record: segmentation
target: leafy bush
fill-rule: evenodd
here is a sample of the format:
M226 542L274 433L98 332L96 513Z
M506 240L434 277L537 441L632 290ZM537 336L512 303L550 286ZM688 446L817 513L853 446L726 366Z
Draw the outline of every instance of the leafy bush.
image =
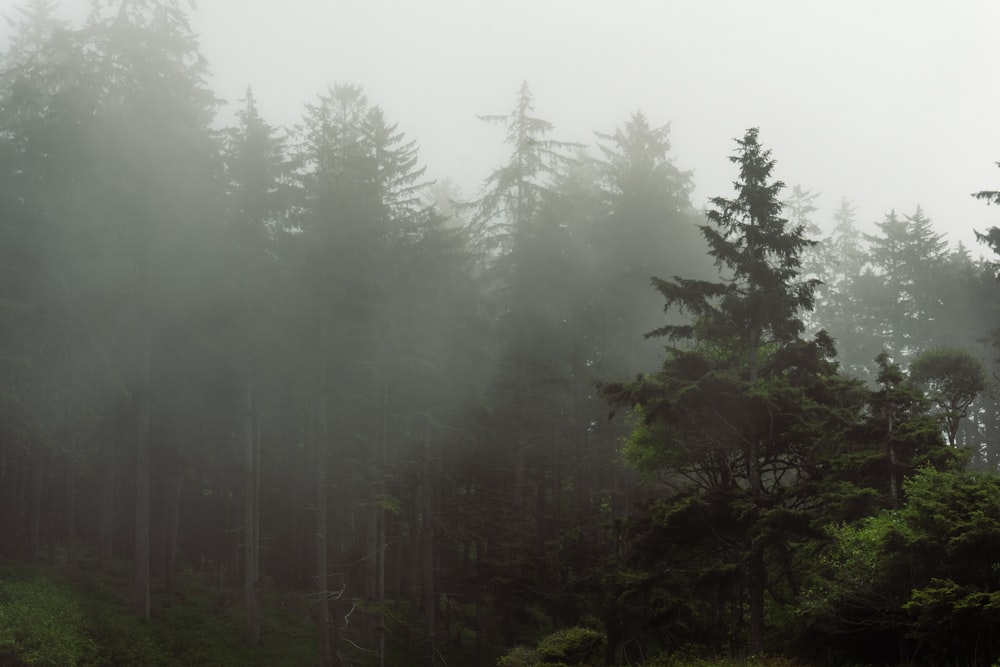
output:
M561 662L572 664L595 664L603 661L603 650L606 642L602 633L592 629L577 627L573 627L558 631L545 637L538 643L537 651L543 663L550 664Z
M514 648L498 660L497 667L587 667L591 665L603 664L603 654L606 640L603 634L595 630L581 627L572 627L555 632L542 638L535 649L520 647Z
M535 650L525 647L517 647L512 649L498 660L497 667L534 667L540 663L539 656Z
M678 652L671 654L664 654L644 663L644 667L806 667L801 663L789 658L778 656L756 656L744 658L719 658L697 657L691 656L683 652Z

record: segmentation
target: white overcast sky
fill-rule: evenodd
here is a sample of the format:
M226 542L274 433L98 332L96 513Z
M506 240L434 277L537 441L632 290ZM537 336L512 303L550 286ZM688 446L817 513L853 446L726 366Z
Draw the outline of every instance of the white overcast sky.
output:
M301 118L303 105L335 82L359 83L411 139L417 139L430 177L451 177L469 196L506 154L501 129L478 121L477 114L507 113L523 79L535 94L536 114L555 124L554 138L590 143L595 130L609 132L639 109L655 124L671 123L675 163L695 172L694 204L702 207L709 196L729 196L735 172L728 160L735 138L754 125L777 160L776 177L821 194L816 221L826 227L842 196L856 203L858 224L868 230L891 209L909 215L919 204L951 242L963 241L979 254L972 231L1000 224L1000 211L968 196L979 189L1000 189L1000 37L1000 2L985 0L569 0L200 0L191 15L214 75L211 84L219 96L234 103L252 85L262 113L273 124L291 126ZM78 13L83 0L64 0L66 14Z

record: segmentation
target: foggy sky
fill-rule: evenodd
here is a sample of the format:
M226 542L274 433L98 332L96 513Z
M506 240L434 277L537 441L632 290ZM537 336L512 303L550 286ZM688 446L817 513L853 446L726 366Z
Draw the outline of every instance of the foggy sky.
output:
M334 82L358 82L410 138L417 139L431 178L451 177L471 197L489 171L505 159L502 130L477 120L479 114L507 113L522 79L535 91L536 114L556 124L555 139L592 143L594 130L610 132L636 110L644 111L652 124L670 123L677 166L695 171L694 205L702 207L709 196L731 195L733 138L755 125L778 161L776 177L822 194L815 220L825 227L843 195L856 203L858 224L867 231L891 209L910 215L919 204L951 242L962 240L977 254L985 250L974 242L972 229L1000 225L1000 210L971 199L969 192L1000 187L1000 123L996 75L1000 44L993 33L1000 22L1000 4L986 0L946 3L935 0L830 1L507 0L501 3L476 0L200 0L192 17L215 78L209 83L219 96L234 104L251 84L262 114L273 124L292 126L301 118L304 105ZM82 0L64 0L66 15L81 15ZM0 39L5 41L10 28L0 24ZM220 117L231 122L233 104Z

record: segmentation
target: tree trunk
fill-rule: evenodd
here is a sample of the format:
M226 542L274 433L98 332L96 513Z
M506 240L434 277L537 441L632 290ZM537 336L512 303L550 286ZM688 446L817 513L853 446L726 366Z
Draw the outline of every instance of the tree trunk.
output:
M319 641L319 667L331 667L333 663L329 629L330 621L329 609L327 533L328 529L327 512L327 444L328 426L327 403L328 399L324 372L324 380L318 405L316 432L314 436L315 446L315 502L316 506L315 569L317 600L317 626Z
M179 527L180 507L184 479L181 470L176 469L171 471L166 482L166 490L164 502L166 503L165 514L165 524L164 529L165 533L163 558L164 562L164 573L167 595L172 596L174 591L177 545Z
M142 618L148 619L150 615L150 464L151 388L151 342L150 333L146 330L142 347L142 366L139 385L136 392L137 404L137 419L135 461L135 532L133 613Z
M21 485L21 472L20 457L17 452L4 443L0 443L0 546L0 555L8 557L18 557L22 555L17 553L20 533L19 514L19 489Z
M249 375L244 379L243 396L242 437L244 473L243 506L243 577L246 619L244 642L247 646L257 647L259 643L260 625L256 594L257 572L257 524L256 481L253 386Z
M888 445L889 473L889 493L892 506L896 506L898 500L897 467L898 463L893 440L894 421L891 415L888 422L888 435L887 439Z
M764 567L763 548L761 544L753 544L749 559L749 604L750 610L751 652L756 655L763 654L765 647L765 623L764 619L765 605L766 572Z
M374 480L369 480L368 489L367 507L365 513L364 552L364 600L367 608L363 617L363 633L365 645L376 652L376 616L374 609L376 602L377 548L377 533L378 515L376 506L378 502ZM370 470L369 474L374 477L374 470Z
M58 499L59 486L55 483L54 477L48 485L48 500L43 512L45 519L44 533L46 538L47 554L47 561L51 564L55 564L56 560L56 541L58 534L56 527L56 509L58 506L59 497ZM49 454L49 468L54 472L56 467L55 464L55 455Z
M39 558L41 511L41 503L43 482L44 462L42 452L35 451L30 455L31 476L30 496L28 506L28 522L27 561L34 562Z
M764 650L765 621L764 616L764 602L766 583L766 574L763 557L763 545L754 539L756 535L752 533L748 537L750 541L750 554L748 563L750 627L750 647L753 654L761 654ZM751 424L747 439L747 468L750 493L759 511L763 487L760 460L760 451L761 439L754 422L755 416L751 408ZM759 370L758 348L760 344L760 330L753 330L750 340L749 361L749 388L753 390L758 380ZM751 246L750 253L754 252Z
M71 436L70 455L66 457L65 476L66 509L65 526L67 564L75 564L76 518L76 492L74 460L75 448L75 436Z
M113 543L115 484L115 460L112 433L106 433L100 447L100 462L101 470L100 477L99 546L99 558L103 561L109 561L113 555Z
M374 502L376 532L374 557L375 561L375 601L377 612L374 617L375 645L377 660L377 667L385 667L385 617L384 613L385 597L386 514L384 510L382 494L385 490L382 475L385 465L388 443L388 380L383 378L381 385L381 404L379 430L375 464L372 471L376 481Z
M425 648L424 655L424 663L426 667L434 667L436 648L435 642L436 626L436 604L434 551L433 492L431 470L430 437L429 429L425 436L424 449L423 484L421 485L420 512L422 520L420 538L422 592Z
M70 426L70 431L67 437L66 452L63 457L65 504L64 533L66 548L67 564L73 564L75 560L75 479L76 432L73 421L73 410L68 406L65 413L66 423Z
M385 555L386 551L385 528L386 514L380 505L377 510L376 563L376 598L377 612L374 619L376 636L375 647L378 667L385 667L385 617L384 613L385 597Z

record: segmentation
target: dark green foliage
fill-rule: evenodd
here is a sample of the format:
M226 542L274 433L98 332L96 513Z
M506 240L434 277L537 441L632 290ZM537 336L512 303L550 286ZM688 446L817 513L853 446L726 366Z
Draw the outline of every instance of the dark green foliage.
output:
M709 225L700 226L717 267L725 272L725 282L715 283L678 277L673 280L654 279L654 285L666 299L666 308L676 307L690 316L692 323L687 325L669 325L648 334L676 340L695 338L714 343L729 344L735 342L753 349L765 341L787 342L796 339L804 328L798 312L812 307L816 280L799 280L802 250L815 242L805 239L803 227L792 227L780 216L782 204L777 197L785 184L771 179L774 163L769 151L760 146L755 128L736 141L739 152L729 159L740 167L740 180L735 184L737 195L734 199L716 197L711 200L713 207L708 213Z
M968 416L969 408L978 396L987 389L987 380L981 362L965 350L950 348L932 348L924 351L913 360L910 367L911 380L926 391L928 399L936 406L945 425L949 442L952 446L956 445L958 431L961 420Z
M906 502L899 510L887 510L862 522L831 527L832 545L820 559L823 576L816 580L817 587L808 593L803 609L813 616L816 626L833 635L858 635L869 642L844 642L841 648L854 651L856 659L881 653L889 660L915 659L921 664L991 665L1000 655L1000 648L991 635L998 619L992 592L999 583L990 555L1000 546L1000 481L995 476L924 468L903 484Z
M537 651L543 664L564 664L573 665L596 664L602 660L603 656L605 639L602 633L588 628L573 627L558 631L540 640L537 646Z
M498 660L497 667L542 667L548 665L560 667L589 667L602 664L606 639L603 634L595 630L581 627L571 627L553 633L542 638L533 650L523 647L514 648Z
M636 556L647 567L658 562L655 573L627 595L642 592L655 600L657 586L675 601L693 598L692 603L667 603L657 612L685 620L659 624L689 631L666 642L709 641L731 648L748 643L758 652L764 643L764 605L766 588L778 599L784 586L794 595L797 586L790 556L791 541L808 527L809 481L818 473L821 452L830 448L852 415L838 382L832 341L822 331L811 341L802 341L799 311L811 306L815 280L799 280L801 251L810 245L801 226L788 228L777 196L783 184L770 178L775 163L751 130L737 142L738 153L730 159L741 167L736 199L716 198L703 232L724 281L714 282L678 277L652 280L667 302L689 316L689 323L665 326L650 333L672 341L660 371L630 383L605 384L601 392L615 405L631 409L641 421L632 434L625 455L661 481L665 497L651 502L647 536L665 549L656 557L649 543ZM694 567L695 581L717 584L712 598L672 587L689 583L671 571L690 573ZM743 595L750 597L750 635L739 632ZM704 600L715 609L694 609ZM737 628L723 637L718 633L725 627Z
M504 656L500 657L497 663L497 667L536 667L540 664L538 653L533 649L522 647L515 647L506 653Z

